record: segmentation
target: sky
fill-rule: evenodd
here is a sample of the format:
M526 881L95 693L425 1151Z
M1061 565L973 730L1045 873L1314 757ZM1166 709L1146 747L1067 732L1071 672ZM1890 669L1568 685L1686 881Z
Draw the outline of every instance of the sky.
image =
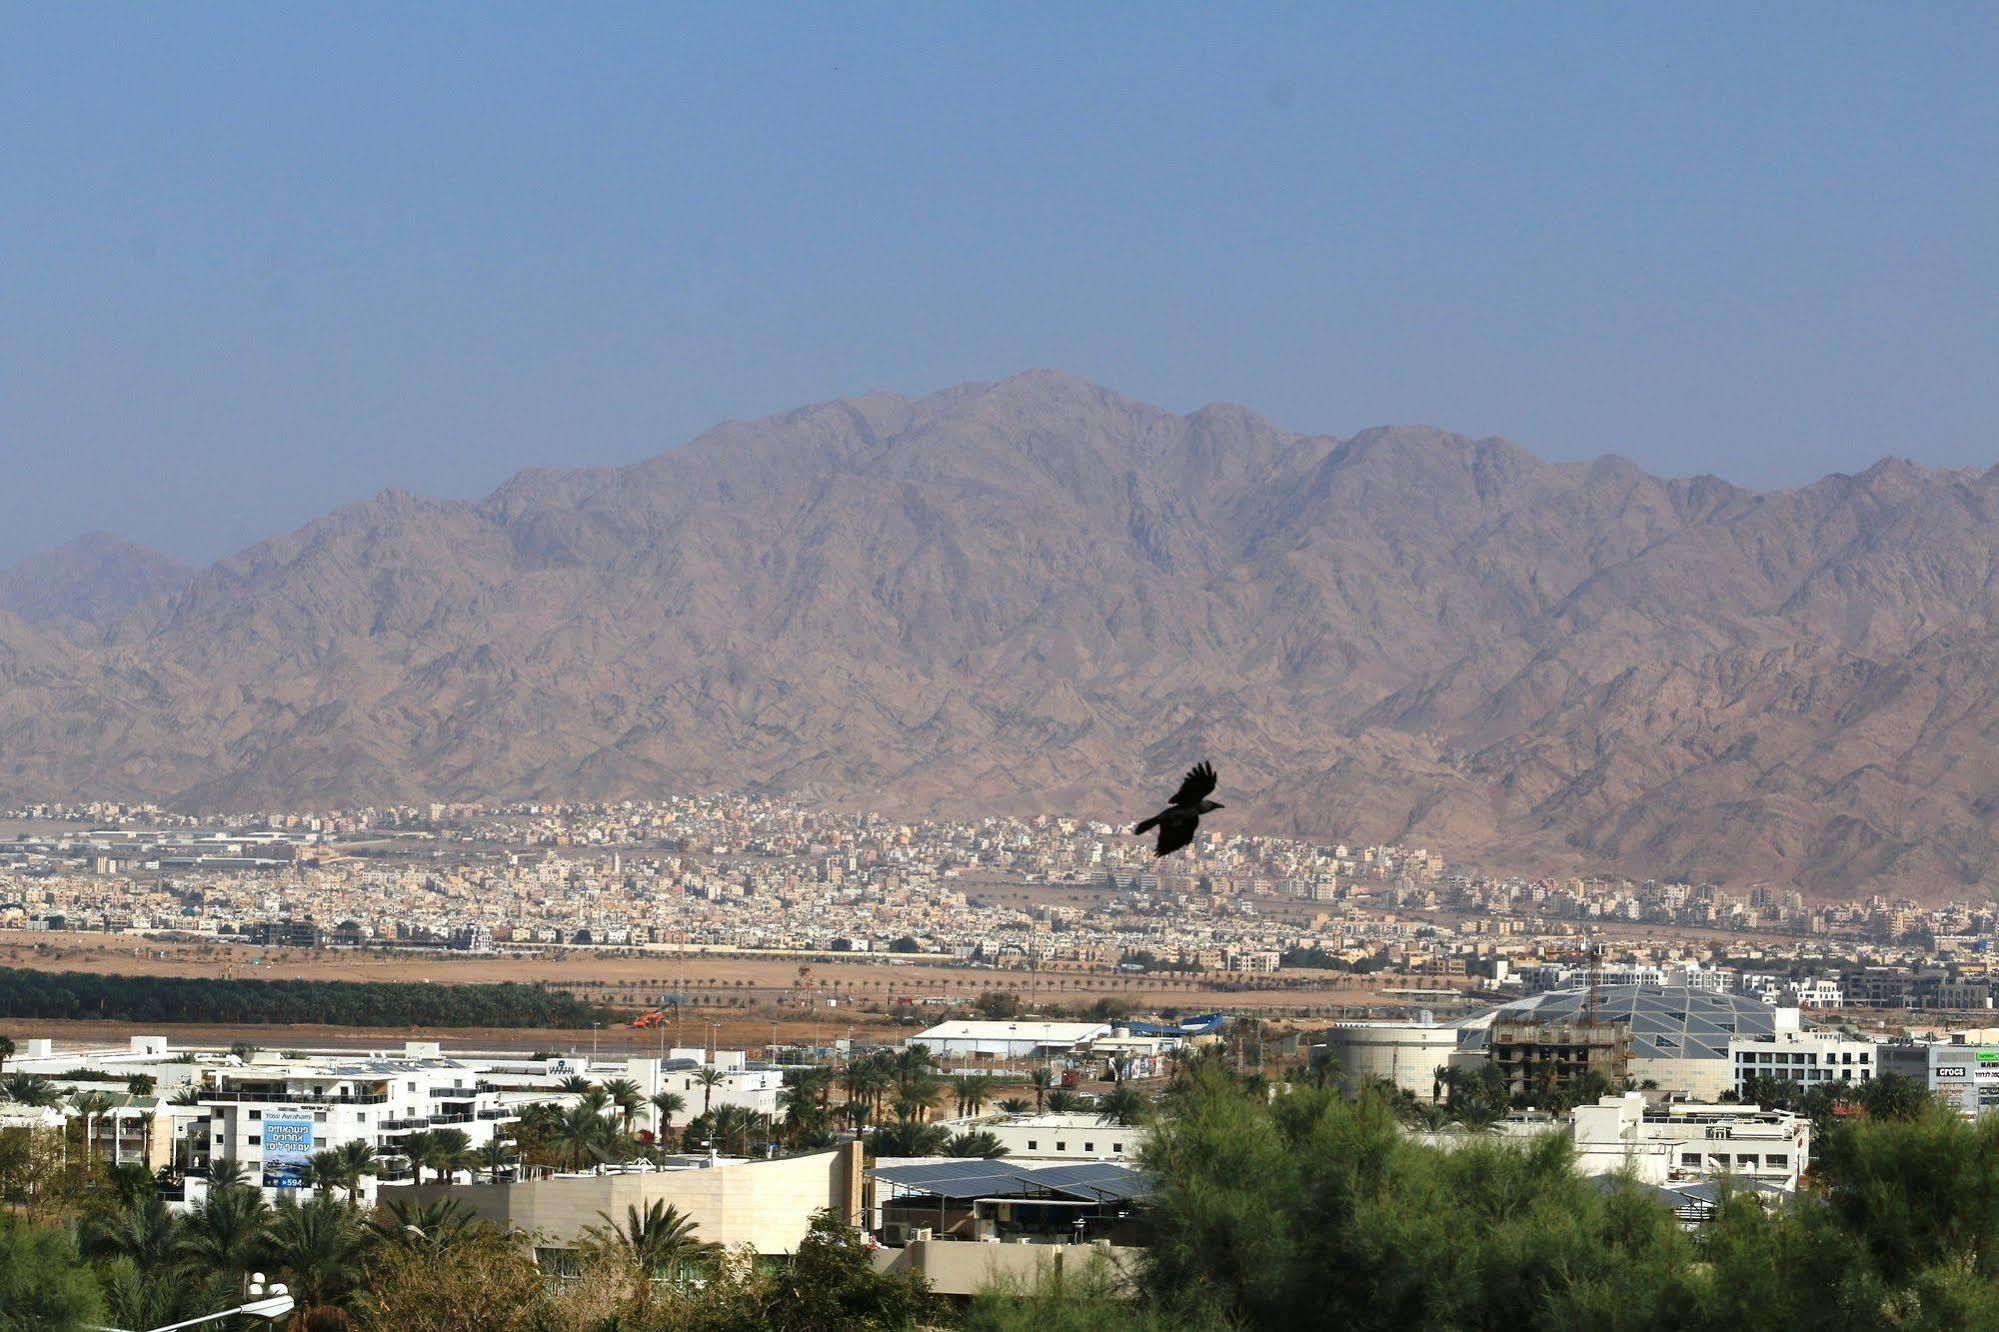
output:
M1179 411L1234 400L1300 432L1414 422L1513 439L1547 458L1624 454L1656 472L1781 487L1894 454L1952 468L1999 463L1999 6L1973 4L1375 5L33 5L0 6L0 566L96 528L204 562L386 488L474 498L522 467L618 463L654 455L717 423L880 388L910 394L1052 366Z

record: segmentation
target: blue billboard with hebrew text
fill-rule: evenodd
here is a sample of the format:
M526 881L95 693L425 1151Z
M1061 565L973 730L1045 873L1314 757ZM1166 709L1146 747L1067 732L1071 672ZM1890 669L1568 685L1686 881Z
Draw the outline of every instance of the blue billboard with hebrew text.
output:
M262 1132L263 1167L262 1180L264 1187L297 1188L303 1184L307 1165L313 1149L313 1123L310 1118L268 1117L263 1120Z

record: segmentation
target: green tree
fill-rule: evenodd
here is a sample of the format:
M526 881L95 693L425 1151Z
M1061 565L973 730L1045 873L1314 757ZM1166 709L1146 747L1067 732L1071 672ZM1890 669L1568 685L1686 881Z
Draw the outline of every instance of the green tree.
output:
M181 1257L193 1266L234 1277L252 1269L260 1259L259 1247L268 1213L260 1190L238 1186L212 1188L207 1197L191 1208L182 1225L180 1237Z
M0 1212L0 1332L77 1332L102 1321L103 1307L97 1284L64 1231L40 1225Z
M978 1158L995 1159L1006 1156L1010 1153L992 1132L981 1130L953 1134L942 1148L942 1155L958 1158Z
M641 1107L646 1103L643 1093L636 1082L628 1078L616 1078L603 1083L602 1089L610 1099L610 1103L618 1108L624 1132L630 1134L632 1127L632 1122Z
M314 1311L344 1308L355 1298L363 1275L362 1263L370 1233L354 1209L330 1197L315 1197L302 1204L286 1195L272 1209L266 1240L268 1261L281 1275L299 1304L302 1318L309 1318Z
M704 1067L693 1074L693 1080L703 1089L703 1115L710 1113L712 1108L712 1097L714 1089L725 1084L726 1076L720 1070L710 1067Z
M1100 1122L1124 1126L1134 1125L1142 1121L1148 1111L1150 1103L1143 1093L1125 1083L1121 1083L1097 1098L1096 1107Z
M585 1231L586 1249L632 1266L643 1276L677 1278L687 1263L716 1257L721 1251L720 1245L697 1238L698 1224L662 1200L652 1200L642 1213L636 1206L628 1206L623 1222L616 1221L606 1212L597 1213L604 1224Z

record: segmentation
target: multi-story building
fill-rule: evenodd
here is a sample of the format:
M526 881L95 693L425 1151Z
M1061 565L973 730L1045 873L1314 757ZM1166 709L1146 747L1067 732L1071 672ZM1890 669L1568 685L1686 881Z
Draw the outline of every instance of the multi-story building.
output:
M1877 1046L1879 1071L1912 1078L1965 1117L1975 1118L1999 1109L1999 1046L1947 1041L1930 1042L1896 1041Z
M1787 1190L1795 1190L1809 1162L1811 1120L1798 1114L1749 1106L1680 1103L1651 1107L1640 1092L1602 1097L1596 1104L1576 1107L1571 1118L1579 1170L1587 1174L1607 1174L1630 1166L1641 1181L1658 1185L1723 1176L1760 1181Z
M1796 1030L1730 1040L1729 1048L1737 1096L1747 1100L1752 1084L1759 1078L1810 1085L1831 1082L1861 1083L1873 1080L1876 1066L1876 1043L1836 1032Z
M242 1164L249 1178L270 1194L300 1186L303 1166L314 1152L362 1140L384 1158L398 1157L410 1132L451 1126L464 1132L474 1150L493 1139L497 1127L518 1117L490 1085L482 1083L479 1066L436 1056L285 1059L259 1055L246 1065L209 1070L200 1093L201 1116L191 1126L198 1142L195 1165L227 1160ZM400 1174L386 1162L382 1175ZM364 1184L364 1197L372 1193L372 1184Z

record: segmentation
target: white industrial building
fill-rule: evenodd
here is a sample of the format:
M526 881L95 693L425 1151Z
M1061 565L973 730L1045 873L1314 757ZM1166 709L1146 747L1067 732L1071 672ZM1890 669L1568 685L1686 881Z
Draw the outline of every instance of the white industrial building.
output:
M1424 1098L1431 1097L1440 1069L1448 1064L1459 1046L1459 1028L1425 1020L1416 1022L1356 1021L1334 1023L1321 1034L1321 1044L1314 1048L1336 1062L1340 1087L1350 1095L1374 1080L1384 1080Z
M1143 1126L1108 1123L1092 1112L1052 1112L942 1121L942 1126L953 1132L989 1132L1007 1152L1006 1160L1040 1161L1135 1160L1148 1132Z
M925 1045L937 1059L981 1059L1004 1060L1067 1055L1113 1032L1109 1024L1085 1022L956 1020L943 1022L913 1037L910 1043Z
M1967 1118L1976 1118L1999 1109L1999 1046L1978 1043L1963 1035L1942 1041L1894 1041L1876 1047L1880 1072L1897 1074L1914 1079L1942 1101Z

